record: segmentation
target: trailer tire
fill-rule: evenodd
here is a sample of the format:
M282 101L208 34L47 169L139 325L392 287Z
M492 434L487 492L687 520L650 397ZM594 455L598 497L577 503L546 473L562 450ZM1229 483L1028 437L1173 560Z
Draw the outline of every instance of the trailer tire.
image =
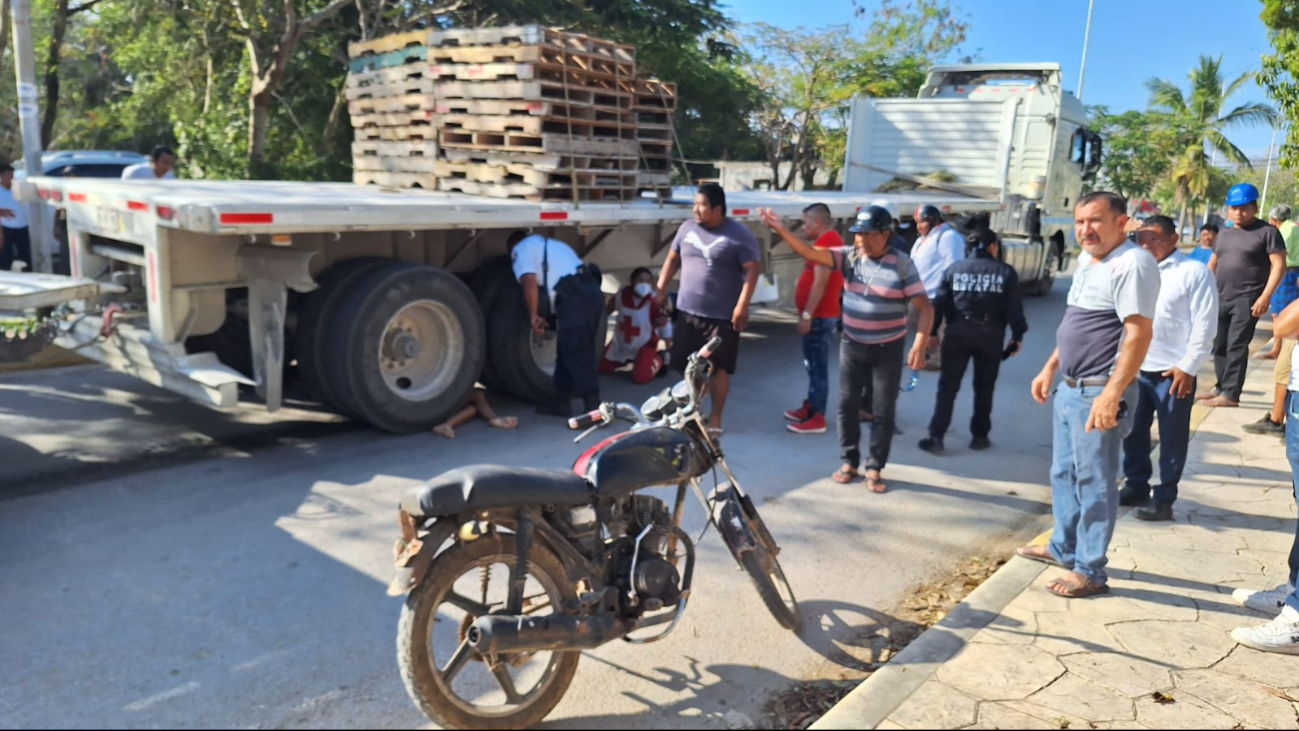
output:
M310 398L337 411L337 399L329 384L324 364L328 363L326 351L330 331L335 325L335 316L342 301L359 279L379 266L390 263L390 259L378 257L362 257L337 262L318 278L318 288L302 297L298 311L297 324L293 342L298 374Z
M540 350L534 349L534 339L521 287L512 286L499 289L488 315L488 357L492 362L492 369L499 378L501 389L523 400L540 403L549 399L553 394L554 338L553 332ZM603 318L596 334L595 348L597 363L603 358L608 335L608 320Z
M330 383L338 392L340 412L380 429L396 433L422 432L445 420L465 404L483 365L485 336L482 314L468 286L451 273L430 266L391 261L363 275L340 304L327 344L326 372Z
M213 352L220 362L250 378L255 378L252 350L250 327L248 320L233 313L229 308L229 300L234 297L246 296L246 290L232 290L227 295L227 312L220 328L214 332L206 335L189 337L185 341L186 353L194 353Z

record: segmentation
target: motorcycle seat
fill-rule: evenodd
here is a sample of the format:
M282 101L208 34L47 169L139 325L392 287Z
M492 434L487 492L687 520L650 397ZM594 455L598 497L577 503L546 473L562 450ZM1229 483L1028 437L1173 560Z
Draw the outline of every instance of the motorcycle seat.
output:
M589 483L570 470L549 470L488 465L476 465L449 471L422 485L410 489L403 496L399 507L416 518L445 516L515 506L553 505L572 506L590 502L592 495Z

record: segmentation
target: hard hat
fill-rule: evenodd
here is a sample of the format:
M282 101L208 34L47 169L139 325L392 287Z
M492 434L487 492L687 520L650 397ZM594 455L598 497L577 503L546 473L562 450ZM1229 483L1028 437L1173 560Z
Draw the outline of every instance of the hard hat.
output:
M858 214L855 221L848 231L852 233L860 233L883 232L891 231L892 217L883 207L873 205L861 210Z
M914 217L917 221L922 220L938 222L942 220L943 216L937 207L931 204L926 204L917 208L915 212Z
M1226 199L1226 205L1231 206L1241 206L1257 201L1260 197L1259 191L1254 185L1247 183L1238 183L1231 188Z

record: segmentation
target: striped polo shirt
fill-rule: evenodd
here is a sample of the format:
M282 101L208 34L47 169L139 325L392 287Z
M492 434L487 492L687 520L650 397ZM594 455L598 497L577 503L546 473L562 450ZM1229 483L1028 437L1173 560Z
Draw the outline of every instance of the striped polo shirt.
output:
M885 256L878 260L871 259L857 252L854 246L831 249L836 266L845 278L843 297L843 319L844 333L855 342L866 344L883 344L904 338L906 334L907 302L914 297L925 295L925 288L911 259L905 254L890 247Z

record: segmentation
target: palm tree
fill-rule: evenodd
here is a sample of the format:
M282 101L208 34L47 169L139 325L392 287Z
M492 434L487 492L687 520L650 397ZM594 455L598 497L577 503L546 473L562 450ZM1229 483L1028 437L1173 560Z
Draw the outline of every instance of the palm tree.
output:
M1211 183L1209 150L1214 150L1228 161L1250 167L1248 156L1226 137L1227 130L1244 126L1271 126L1277 124L1278 114L1270 105L1259 103L1244 104L1224 113L1228 100L1247 82L1255 79L1255 71L1246 72L1228 84L1224 83L1221 68L1222 57L1201 55L1198 66L1190 72L1190 92L1188 97L1174 82L1163 79L1150 79L1146 85L1151 94L1152 106L1167 115L1167 121L1176 134L1177 144L1172 151L1173 164L1170 175L1176 191L1176 200L1182 208L1182 225L1193 201L1207 199Z

